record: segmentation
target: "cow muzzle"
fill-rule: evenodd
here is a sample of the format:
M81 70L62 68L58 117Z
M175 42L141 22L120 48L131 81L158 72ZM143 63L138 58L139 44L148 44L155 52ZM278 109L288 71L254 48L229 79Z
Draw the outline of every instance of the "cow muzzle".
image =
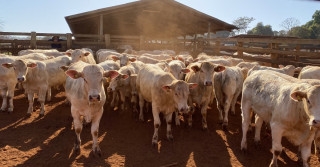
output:
M205 81L204 85L207 86L212 86L212 81Z
M19 82L24 82L25 80L25 78L23 77L18 77L17 80Z
M320 120L313 120L311 124L312 124L313 127L320 128Z
M100 101L100 95L89 95L89 101L92 102L96 102Z
M188 107L183 107L179 109L179 112L183 113L187 113L188 111Z

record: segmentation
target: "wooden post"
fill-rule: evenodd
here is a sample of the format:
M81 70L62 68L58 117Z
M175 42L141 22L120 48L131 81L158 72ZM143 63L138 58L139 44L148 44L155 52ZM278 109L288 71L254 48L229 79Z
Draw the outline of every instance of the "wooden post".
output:
M34 32L31 32L31 39L30 43L31 49L36 49L37 48L36 41L36 32L32 31Z
M144 48L145 40L143 35L140 35L139 46L141 47L138 49L143 50Z
M220 41L216 41L215 44L215 53L218 57L220 54Z
M297 53L295 56L296 65L299 66L300 66L300 57ZM302 45L298 44L296 46L296 52L300 52L301 48L301 46Z
M271 53L271 57L272 65L271 63L272 67L273 67L277 68L279 64L277 63L279 63L278 60L278 54L274 53ZM278 44L276 43L271 43L271 45L270 45L272 50L277 50L278 48Z
M70 49L72 49L72 37L71 33L67 33L66 35L67 39L67 50Z
M105 44L106 48L110 48L111 44L110 34L106 34L104 35L105 39Z
M98 40L103 41L103 15L100 15L99 22L99 31L100 39Z
M210 42L211 34L211 23L209 21L208 26L208 35L207 33L208 44Z
M238 42L237 45L237 53L240 58L243 58L243 52L242 48L243 46L243 42Z

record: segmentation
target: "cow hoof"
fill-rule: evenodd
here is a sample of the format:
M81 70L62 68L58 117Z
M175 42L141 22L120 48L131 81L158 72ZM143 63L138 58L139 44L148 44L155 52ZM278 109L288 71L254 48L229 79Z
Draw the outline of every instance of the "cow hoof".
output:
M241 151L242 153L246 155L248 152L246 148L242 148Z
M31 117L31 113L27 113L26 117L29 117L27 118Z
M74 153L77 155L81 154L80 153L80 146L79 145L75 145L74 148Z
M41 118L45 115L40 113L39 116L39 118Z
M254 141L255 147L256 149L260 149L261 147L261 142L259 141Z
M168 141L174 141L173 136L169 136L167 137Z
M155 149L157 146L157 142L154 142L153 140L152 145Z
M223 124L222 127L223 131L226 131L224 132L228 131L227 125Z
M0 112L5 112L7 110L3 109L0 109Z
M218 123L219 124L223 124L223 120L219 120Z
M207 133L208 129L207 127L203 127L202 129L205 133L206 131Z
M93 150L93 154L94 156L98 156L101 157L102 156L100 148L97 147L97 148Z

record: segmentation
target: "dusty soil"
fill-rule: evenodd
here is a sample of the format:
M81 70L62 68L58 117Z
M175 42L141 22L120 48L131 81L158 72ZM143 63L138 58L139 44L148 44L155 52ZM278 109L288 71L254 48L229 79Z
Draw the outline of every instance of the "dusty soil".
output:
M215 105L208 112L208 131L203 131L201 127L201 115L199 112L195 113L193 127L191 128L185 128L184 123L179 127L173 126L173 130L174 142L166 141L166 126L164 122L161 126L159 133L159 144L158 148L153 148L151 144L151 140L153 133L152 113L145 114L148 121L143 122L139 122L130 111L114 111L110 108L108 102L105 106L103 117L100 123L99 139L102 152L102 157L96 157L91 154L92 140L89 126L83 129L81 136L82 142L80 155L73 154L73 146L75 139L75 133L72 128L72 119L70 115L70 106L64 104L65 97L63 92L55 93L52 102L46 103L46 112L44 117L38 119L39 111L39 104L36 103L37 108L30 118L26 118L28 103L26 97L18 90L14 99L14 111L12 114L4 113L0 113L0 166L60 166L133 166L137 167L150 166L197 166L201 167L210 166L221 166L225 167L232 166L264 167L269 165L272 155L270 151L271 147L271 137L264 131L262 135L261 147L255 148L253 141L253 132L249 133L248 138L248 152L245 156L240 150L241 132L241 118L239 106L237 104L237 111L235 116L230 115L229 120L229 127L227 132L222 131L218 121L218 113ZM284 140L283 141L284 150L279 161L279 166L298 166L296 153L298 148ZM310 162L311 166L320 166L317 157L312 155Z

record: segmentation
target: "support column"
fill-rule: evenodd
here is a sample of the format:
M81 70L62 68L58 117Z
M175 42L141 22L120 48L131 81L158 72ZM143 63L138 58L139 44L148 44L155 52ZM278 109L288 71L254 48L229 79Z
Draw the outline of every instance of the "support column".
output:
M100 36L100 41L104 40L103 39L103 33L104 35L103 28L103 15L100 15L99 22L99 29L98 27L99 31L98 33Z

